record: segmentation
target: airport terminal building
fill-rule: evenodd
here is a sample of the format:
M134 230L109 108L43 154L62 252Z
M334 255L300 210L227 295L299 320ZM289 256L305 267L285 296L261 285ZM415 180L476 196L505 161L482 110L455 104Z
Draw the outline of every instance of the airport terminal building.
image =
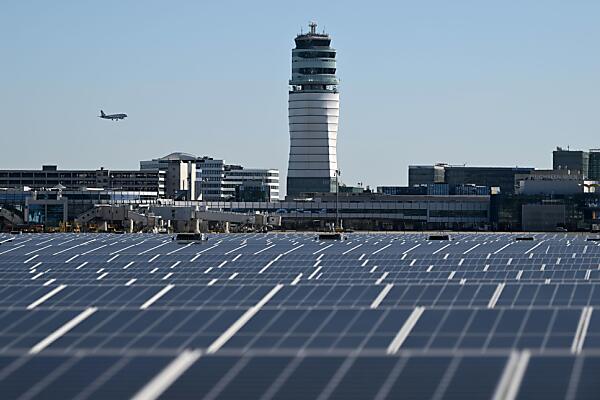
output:
M342 220L345 227L356 229L384 230L443 229L489 229L490 213L490 196L393 196L374 194L339 194L336 202L336 194L316 194L315 198L299 201L288 200L277 203L269 202L205 202L208 208L216 210L243 212L263 212L281 215L285 227L295 229L304 229L323 228L338 217Z

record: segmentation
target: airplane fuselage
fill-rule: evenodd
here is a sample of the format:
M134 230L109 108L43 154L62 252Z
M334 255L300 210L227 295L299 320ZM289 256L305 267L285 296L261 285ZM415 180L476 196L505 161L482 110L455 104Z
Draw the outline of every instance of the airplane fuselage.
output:
M118 114L111 114L109 115L105 114L101 109L101 115L98 116L99 118L113 120L121 120L127 117L127 114L122 113Z
M125 114L112 114L114 115L110 115L100 116L100 118L104 119L117 120L121 120L127 117L127 115Z

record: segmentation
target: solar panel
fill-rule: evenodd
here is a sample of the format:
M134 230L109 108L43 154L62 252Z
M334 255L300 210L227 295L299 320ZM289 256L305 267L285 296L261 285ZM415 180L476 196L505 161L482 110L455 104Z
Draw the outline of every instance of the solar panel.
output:
M600 243L589 241L584 234L533 234L533 240L515 240L522 235L489 233L454 233L449 240L434 240L426 233L351 233L342 240L315 240L314 234L294 233L215 234L199 244L179 244L166 235L58 234L0 235L0 392L4 398L189 398L192 392L196 398L309 398L332 399L365 398L593 398L600 388L596 375L600 364L600 314L593 311L600 305Z

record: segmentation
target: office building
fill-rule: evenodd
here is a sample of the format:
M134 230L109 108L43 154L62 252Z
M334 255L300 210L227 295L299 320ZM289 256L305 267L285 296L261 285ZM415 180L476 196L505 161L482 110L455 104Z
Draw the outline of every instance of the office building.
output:
M536 170L529 173L516 175L515 180L517 185L516 189L516 193L520 195L535 195L539 194L556 195L565 195L586 192L586 186L582 175L567 169L560 169L558 170Z
M445 164L437 164L435 165L429 165L409 166L409 171L408 186L412 186L445 183Z
M550 201L541 203L525 204L522 205L522 216L521 229L527 231L555 231L558 229L564 229L567 219L566 213L567 209L566 204L556 201Z
M344 184L340 182L340 184L338 188L339 193L359 193L372 192L372 190L368 185L366 188L360 185L358 186L353 186Z
M589 151L588 174L588 179L596 181L600 181L600 149L592 149Z
M489 222L490 210L490 196L428 196L424 195L402 196L395 196L372 193L341 193L337 196L333 193L321 193L318 197L301 201L288 200L277 203L271 202L206 202L207 208L228 211L276 213L282 216L284 226L291 228L311 228L324 227L326 223L335 221L337 215L343 219L345 227L356 229L475 229L486 226Z
M490 188L486 186L482 186L471 184L460 184L453 187L451 194L462 196L476 195L480 196L485 195L490 195Z
M144 171L151 170L164 171L165 177L165 196L169 198L183 200L193 200L195 194L196 172L196 157L187 153L175 152L161 158L145 161L140 161L140 169Z
M411 195L445 196L451 196L455 195L460 196L486 196L491 194L490 188L486 186L480 186L472 184L462 184L451 186L445 183L434 183L432 184L425 184L405 187L395 186L381 186L377 187L377 193L388 195L402 196Z
M71 190L79 190L83 188L97 188L110 190L154 192L163 197L164 193L165 172L157 170L110 170L102 168L95 170L61 170L55 165L44 165L41 170L0 170L0 188L22 189L27 188L35 190L49 189L53 188Z
M196 190L196 199L208 201L223 201L231 197L234 194L224 189L225 169L225 160L215 159L205 156L196 159L196 169L197 173Z
M380 194L391 196L416 195L427 195L428 191L427 185L417 185L415 186L378 186L376 192Z
M515 191L515 176L519 174L524 174L534 170L534 168L512 167L483 167L461 166L445 166L445 182L452 187L459 185L471 185L482 186L490 188L494 187L498 187L501 193L508 194L513 194Z
M427 189L427 195L444 195L446 196L451 194L449 185L444 183L434 183L432 184L424 185Z
M271 201L269 187L261 181L244 181L235 187L235 201L254 202L258 202L262 201L265 202Z
M224 160L204 156L196 159L197 176L196 185L196 197L198 200L211 201L226 201L236 199L240 194L240 186L245 184L245 188L241 190L241 192L254 194L248 196L256 197L258 189L262 194L263 198L272 201L279 201L279 169L271 169L246 168L240 165L227 164Z
M462 165L458 166L443 164L438 164L431 166L409 166L409 186L427 185L444 183L449 185L450 194L463 194L475 192L476 193L489 193L491 188L499 188L501 193L510 194L515 193L515 177L520 174L527 174L534 170L534 168L524 167L488 167L466 166ZM473 185L478 187L474 192ZM463 187L463 185L472 185L469 187Z
M335 192L338 176L337 153L336 149L339 113L339 103L338 80L336 76L336 50L331 47L331 37L327 34L317 32L315 23L311 23L309 33L298 35L295 39L295 47L292 51L292 78L289 82L289 118L290 148L287 181L287 195L294 195L307 192Z
M553 150L553 170L568 170L574 173L582 174L584 179L587 179L588 175L589 161L589 153L585 151L573 150L568 149L566 150L558 146L554 152Z
M253 200L256 201L279 201L279 171L276 169L248 169L238 165L226 165L224 181L223 187L225 192L232 194L236 200L241 201L241 197L243 193L252 193L250 197L255 198L262 197L262 200Z

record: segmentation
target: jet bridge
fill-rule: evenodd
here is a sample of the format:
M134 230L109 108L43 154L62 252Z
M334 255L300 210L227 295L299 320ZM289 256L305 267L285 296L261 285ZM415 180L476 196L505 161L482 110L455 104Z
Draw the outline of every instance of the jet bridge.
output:
M163 205L155 205L135 210L129 205L99 205L81 214L74 221L80 226L87 226L95 221L104 225L104 231L107 227L107 223L118 223L131 233L135 230L165 229L180 232L208 232L208 223L219 223L224 231L229 231L229 224L234 224L240 226L251 226L251 228L271 226L278 226L282 223L280 218L257 213L243 213L223 211L212 211L196 205L185 206Z
M150 214L144 214L132 209L129 205L99 205L77 216L74 223L80 226L85 226L89 224L93 221L99 221L103 223L106 231L106 224L109 222L113 223L117 222L129 231L133 232L136 226L144 230L154 228L157 224L157 220L155 216Z

